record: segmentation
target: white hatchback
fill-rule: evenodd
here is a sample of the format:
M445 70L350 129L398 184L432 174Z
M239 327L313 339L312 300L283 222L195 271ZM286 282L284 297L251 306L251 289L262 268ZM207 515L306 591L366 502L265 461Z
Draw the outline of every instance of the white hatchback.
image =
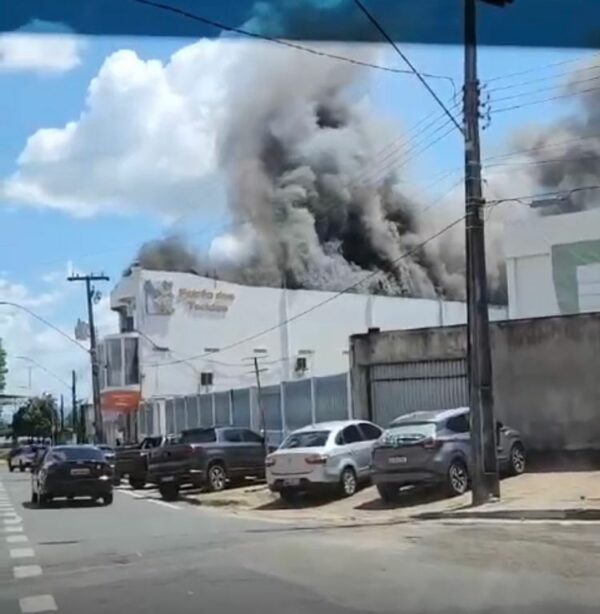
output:
M368 479L371 474L371 457L373 444L382 435L382 429L371 422L355 420L320 423L304 427L293 432L287 437L276 451L268 455L265 462L267 483L273 492L278 492L283 500L290 500L298 493L333 487L338 489L343 496L351 496L356 492L359 482Z

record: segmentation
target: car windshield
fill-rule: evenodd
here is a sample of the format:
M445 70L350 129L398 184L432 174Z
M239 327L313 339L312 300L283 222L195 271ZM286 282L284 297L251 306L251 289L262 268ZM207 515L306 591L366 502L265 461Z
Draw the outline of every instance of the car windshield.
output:
M381 439L383 443L389 443L393 444L398 442L407 443L415 441L420 441L429 437L433 437L436 432L436 427L435 423L426 422L428 423L411 423L395 425L387 429L384 433Z
M309 447L321 447L325 445L331 431L325 430L320 431L310 431L295 433L292 434L281 444L280 449L304 448Z
M76 461L81 460L100 461L104 460L104 455L103 451L95 447L85 447L71 447L57 448L52 450L52 459L58 461Z

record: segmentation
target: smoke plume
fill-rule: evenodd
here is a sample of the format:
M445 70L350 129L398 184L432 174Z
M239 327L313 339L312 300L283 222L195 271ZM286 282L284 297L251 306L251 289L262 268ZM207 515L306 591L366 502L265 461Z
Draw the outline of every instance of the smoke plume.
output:
M356 87L365 77L363 68L292 51L273 50L270 45L241 46L239 59L224 76L226 91L224 128L219 136L220 163L227 180L227 198L234 229L214 242L209 263L192 254L174 238L144 246L138 257L143 267L176 270L214 270L223 278L246 284L336 290L356 284L356 291L408 296L464 298L464 255L449 269L438 246L435 252L416 248L427 236L418 214L419 204L405 194L393 172L373 181L377 153L391 140L390 126L376 117L367 103L356 95ZM375 52L356 47L349 51L357 58L369 60Z

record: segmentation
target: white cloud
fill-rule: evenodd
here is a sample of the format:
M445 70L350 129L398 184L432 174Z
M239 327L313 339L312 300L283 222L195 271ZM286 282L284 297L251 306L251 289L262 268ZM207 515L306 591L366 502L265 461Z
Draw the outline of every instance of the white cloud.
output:
M79 39L70 35L58 34L37 34L9 33L0 35L0 73L10 71L14 72L21 71L28 71L44 73L64 73L78 66L81 62L81 52L83 48L83 42Z
M202 40L175 53L166 64L156 60L143 60L132 50L121 50L109 56L89 86L84 110L79 117L60 128L43 128L30 136L18 160L18 171L5 181L2 190L4 201L58 209L78 216L151 210L161 215L172 218L187 212L215 208L223 205L216 189L216 142L225 94L223 74L238 48L218 41Z

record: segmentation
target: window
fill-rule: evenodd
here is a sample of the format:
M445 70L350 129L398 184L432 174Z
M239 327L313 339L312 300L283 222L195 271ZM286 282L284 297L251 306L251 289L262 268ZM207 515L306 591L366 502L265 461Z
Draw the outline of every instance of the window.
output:
M107 387L118 387L123 385L122 363L121 346L121 338L115 339L108 339L105 344L107 368Z
M360 423L359 428L363 435L365 440L373 441L377 439L381 436L382 432L380 428L373 424L369 423Z
M338 435L336 439L336 444L341 445L354 443L364 440L357 426L355 425L350 425L345 428Z
M124 347L124 372L125 385L133 385L139 383L139 372L138 349L138 339L136 338L127 337L123 339Z
M223 431L224 440L228 442L235 443L239 443L243 442L242 430L237 429L228 429Z
M446 428L451 431L455 433L468 433L470 430L470 426L468 416L467 414L462 414L448 419L446 423Z
M181 435L180 439L180 443L207 443L216 442L216 435L214 429L194 429L192 430L184 431Z
M326 443L330 433L330 431L306 431L292 434L281 444L280 449L304 448L313 447L323 447Z
M254 432L249 430L245 430L241 432L243 433L243 439L245 442L258 443L263 444L263 439L261 436Z
M73 461L78 460L101 461L105 460L103 452L98 448L91 446L79 446L77 447L60 447L52 449L51 450L49 455L53 461Z

